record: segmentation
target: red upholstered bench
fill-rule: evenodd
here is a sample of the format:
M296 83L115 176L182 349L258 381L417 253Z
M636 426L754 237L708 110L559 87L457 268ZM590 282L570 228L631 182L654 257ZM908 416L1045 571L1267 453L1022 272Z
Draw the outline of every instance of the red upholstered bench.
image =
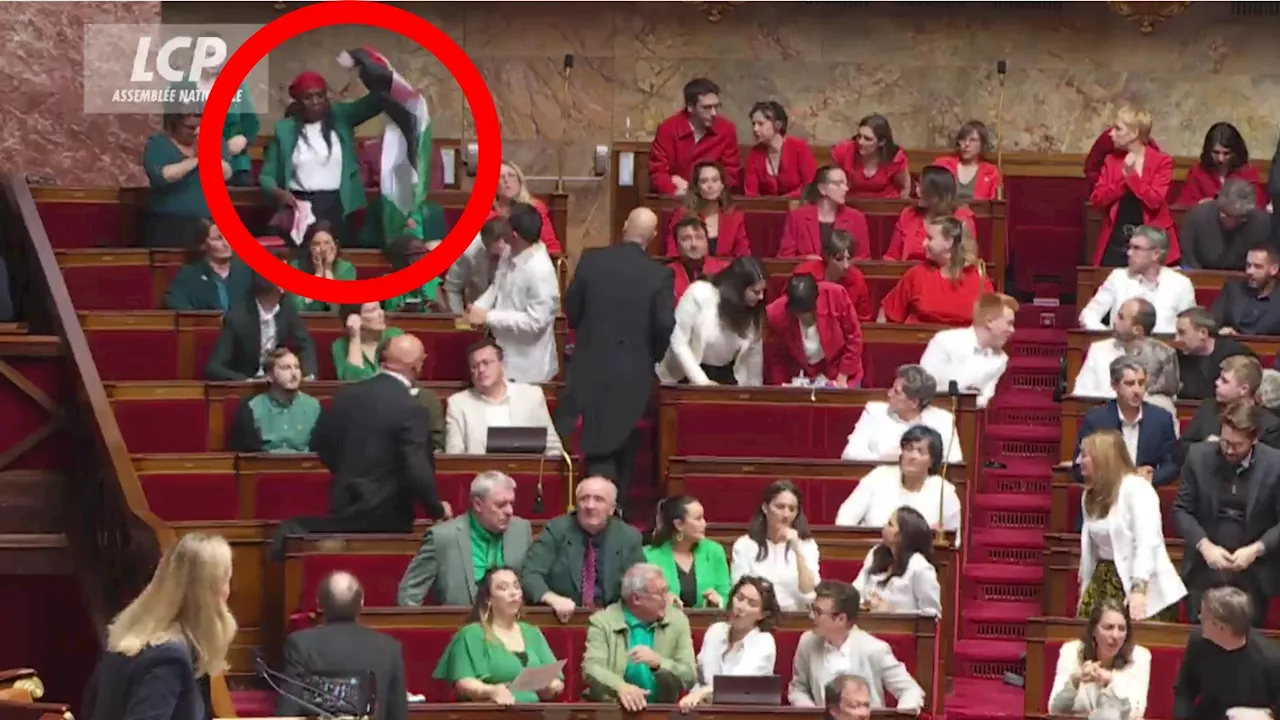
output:
M150 252L144 249L122 249L108 251L90 250L63 250L55 253L74 306L77 310L148 310L156 307L154 300L153 274Z
M1068 467L1055 468L1051 489L1053 510L1050 530L1054 532L1069 532L1077 529L1082 513L1081 506L1083 490L1083 485L1075 480L1071 475ZM1177 531L1173 519L1173 504L1176 499L1177 483L1156 488L1160 503L1164 533L1167 538L1177 537Z
M56 248L124 247L137 244L138 237L127 238L122 235L130 224L136 232L142 229L136 225L136 208L119 203L122 190L114 187L78 188L45 187L32 189L38 211L52 245Z
M235 456L226 454L201 454L170 456L139 456L134 459L135 468L150 510L165 522L197 522L220 521L237 519L239 510L238 484L235 468Z

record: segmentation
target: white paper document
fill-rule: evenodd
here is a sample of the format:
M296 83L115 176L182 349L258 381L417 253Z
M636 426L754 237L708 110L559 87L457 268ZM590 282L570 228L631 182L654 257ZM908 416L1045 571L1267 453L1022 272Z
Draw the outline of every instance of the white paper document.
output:
M531 691L535 692L544 689L559 677L567 661L560 660L554 663L524 669L521 673L509 686L509 690L513 692Z

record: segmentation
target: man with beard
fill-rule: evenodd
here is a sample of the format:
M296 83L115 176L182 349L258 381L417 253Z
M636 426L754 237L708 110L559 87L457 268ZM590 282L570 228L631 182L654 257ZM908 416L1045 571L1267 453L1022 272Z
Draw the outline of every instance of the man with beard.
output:
M1135 357L1147 370L1147 401L1174 413L1173 397L1177 395L1179 387L1177 358L1174 349L1151 337L1157 316L1153 305L1143 298L1132 298L1121 305L1114 318L1111 338L1092 343L1072 389L1072 395L1093 398L1115 398L1110 373L1111 362L1122 356Z
M300 391L302 372L298 357L288 348L279 348L273 352L264 365L268 386L266 391L240 401L234 416L229 446L234 451L244 453L310 453L310 435L321 413L321 405L317 399Z
M1271 303L1272 295L1280 275L1280 251L1268 244L1259 244L1248 251L1244 268L1245 277L1228 280L1213 304L1212 313L1222 335L1280 335L1280 302Z

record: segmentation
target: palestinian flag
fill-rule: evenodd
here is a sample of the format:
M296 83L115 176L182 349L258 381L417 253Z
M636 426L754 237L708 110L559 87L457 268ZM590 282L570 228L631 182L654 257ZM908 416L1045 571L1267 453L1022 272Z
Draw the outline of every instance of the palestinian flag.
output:
M365 47L342 52L337 59L346 68L356 68L365 87L381 100L384 113L389 119L382 142L380 181L380 216L384 243L408 233L421 237L423 221L422 210L429 185L432 138L429 115L425 96L392 68L386 58L371 48ZM416 231L406 231L406 222L412 217L417 225Z

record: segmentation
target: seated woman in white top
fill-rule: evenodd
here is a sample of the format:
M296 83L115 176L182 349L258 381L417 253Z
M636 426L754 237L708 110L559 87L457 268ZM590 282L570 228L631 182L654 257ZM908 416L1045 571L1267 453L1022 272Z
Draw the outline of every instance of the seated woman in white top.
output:
M675 309L675 324L667 354L655 370L664 383L686 383L696 385L728 385L759 386L763 384L763 355L761 336L766 306L763 301L767 283L767 274L759 261L749 256L735 258L729 266L710 278L693 282L681 297Z
M814 590L820 581L818 545L810 533L801 502L801 492L788 480L778 480L765 489L762 502L750 522L747 534L738 538L732 546L731 579L736 584L743 576L756 576L771 582L780 608L788 612L806 610L814 597Z
M916 424L903 433L900 443L901 455L896 465L881 465L864 476L838 510L835 525L850 527L883 527L898 508L908 506L918 511L932 527L956 532L959 543L962 510L955 485L941 477L943 444L940 434L930 427Z
M948 438L946 456L949 463L963 463L962 449L955 433L955 419L948 410L931 406L937 391L936 380L921 365L909 364L898 367L896 378L887 395L887 402L868 402L860 415L843 451L841 460L856 462L897 462L901 452L900 444L903 433L911 426L919 424L933 428L944 438Z
M933 534L923 516L913 508L904 506L895 511L882 530L882 541L869 551L860 571L853 584L862 597L862 608L871 612L921 614L941 617L941 589L932 559Z
M699 684L678 702L681 708L690 709L712 698L716 676L732 676L747 677L775 675L776 646L772 631L779 621L780 611L771 583L756 576L745 576L738 580L730 592L729 609L726 620L715 623L709 627L704 635L698 656Z
M1078 461L1085 486L1082 499L1083 519L1079 576L1080 585L1078 617L1092 616L1093 607L1106 599L1126 605L1133 619L1178 622L1178 603L1188 592L1166 550L1159 497L1150 482L1136 472L1120 431L1109 430L1095 433L1082 441Z
M1107 600L1094 605L1082 640L1068 641L1061 646L1047 711L1051 714L1087 715L1111 696L1129 704L1130 708L1129 719L1139 720L1143 717L1147 703L1152 655L1147 649L1133 644L1128 613L1125 604Z

